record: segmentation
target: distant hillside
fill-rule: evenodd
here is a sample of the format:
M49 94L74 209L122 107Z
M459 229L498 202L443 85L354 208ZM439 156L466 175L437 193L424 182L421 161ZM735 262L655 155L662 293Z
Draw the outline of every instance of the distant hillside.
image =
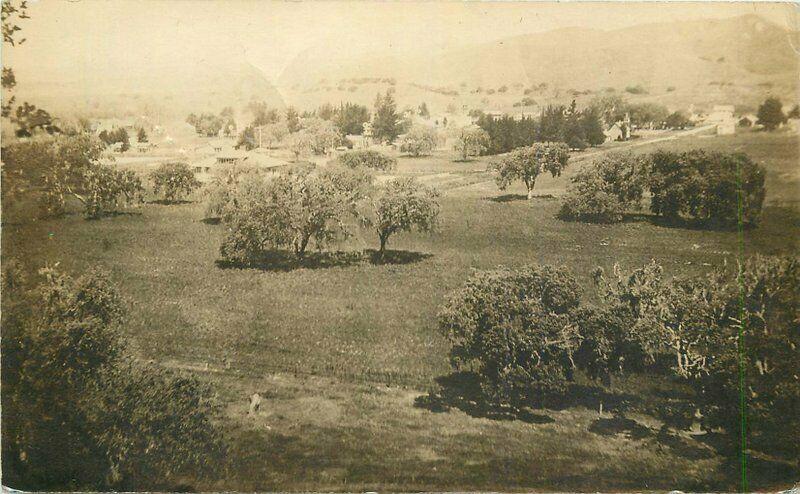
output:
M798 55L791 45L800 46L797 35L752 14L731 19L691 21L644 25L612 31L589 29L567 29L508 38L495 42L450 50L431 51L425 54L404 56L390 52L383 52L344 63L330 58L322 51L307 54L288 68L279 82L280 87L300 89L308 93L317 91L336 92L331 86L348 86L347 92L357 93L346 80L368 77L395 78L399 87L414 84L416 97L429 97L442 103L448 100L469 105L509 106L522 99L524 89L546 84L550 91L538 95L541 100L565 99L588 92L611 91L624 92L627 87L640 98L656 99L671 106L728 102L751 107L771 93L789 100L796 99L798 84ZM529 92L530 98L537 99L537 94ZM375 88L368 88L374 96ZM419 90L426 87L436 90Z
M81 80L34 83L24 81L19 85L18 94L20 99L33 101L40 106L61 115L77 113L98 116L111 116L147 114L168 119L178 117L182 119L191 112L213 111L218 113L225 105L240 109L253 99L267 101L271 106L284 107L284 100L276 89L257 68L243 60L231 60L217 63L186 63L186 61L147 66L147 72L121 74L117 77L105 78L101 80Z

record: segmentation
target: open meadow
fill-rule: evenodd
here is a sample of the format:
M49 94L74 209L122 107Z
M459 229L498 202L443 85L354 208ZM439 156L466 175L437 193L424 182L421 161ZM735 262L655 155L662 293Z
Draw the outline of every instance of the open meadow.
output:
M374 263L357 252L377 248L377 234L366 229L322 252L311 251L305 267L231 268L219 262L224 225L205 220L203 197L198 191L185 203L165 206L152 201L129 212L90 221L75 213L52 221L3 212L3 259L20 258L29 270L58 263L68 272L80 273L95 265L109 270L126 302L126 342L139 360L197 375L211 383L224 409L221 423L230 452L224 473L218 480L192 484L201 490L536 490L726 490L736 488L738 471L712 447L713 437L658 434L662 421L655 412L664 399L660 388L673 385L634 375L616 379L606 390L607 411L600 417L591 396L567 405L541 409L516 420L485 414L463 402L436 404L429 393L453 377L448 361L449 343L437 329L437 312L450 292L460 286L474 270L533 263L565 266L577 277L588 300L597 301L590 275L594 267L633 269L653 259L664 265L668 275L694 275L751 254L796 254L800 229L800 142L794 133L745 132L729 136L689 136L630 148L633 153L700 148L744 152L766 168L766 201L760 226L742 232L705 230L661 224L646 213L615 225L597 225L557 220L560 198L575 172L598 156L596 149L576 154L562 177L540 176L533 200L526 201L522 185L499 191L486 167L488 157L457 163L449 153L417 158L400 157L396 175L413 175L442 191L439 226L433 234L402 233L391 237L387 262ZM799 476L789 465L754 456L750 464L751 487L768 489ZM264 400L257 415L247 415L248 397L257 391ZM624 411L627 422L611 414Z

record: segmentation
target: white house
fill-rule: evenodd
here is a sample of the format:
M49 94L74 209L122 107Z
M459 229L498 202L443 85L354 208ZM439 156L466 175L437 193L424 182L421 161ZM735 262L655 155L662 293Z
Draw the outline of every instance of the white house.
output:
M734 105L715 105L712 110L705 120L706 123L716 125L716 129L717 135L727 135L734 134L737 122L734 116Z

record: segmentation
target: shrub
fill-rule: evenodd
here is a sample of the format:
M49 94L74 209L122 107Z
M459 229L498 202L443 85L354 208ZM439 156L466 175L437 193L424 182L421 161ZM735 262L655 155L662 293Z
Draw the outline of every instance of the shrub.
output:
M558 215L563 219L602 223L620 222L627 211L639 205L643 194L647 164L645 160L631 155L609 155L589 167L585 167L571 179L572 183Z
M516 270L505 268L478 272L471 276L464 285L451 296L439 315L439 326L452 343L451 364L457 369L471 370L477 373L485 390L497 399L508 402L527 402L539 398L545 393L561 391L572 375L571 357L580 344L575 325L571 323L568 313L579 305L580 289L575 279L560 268L527 266Z
M153 184L155 194L160 194L163 190L163 197L166 202L174 202L181 199L196 189L200 187L200 183L196 178L194 174L185 163L164 163L155 170L150 173L150 178Z
M205 475L216 462L214 456L222 447L212 422L215 413L207 393L191 380L170 378L166 373L147 370L126 361L120 337L124 313L119 295L102 272L92 270L76 280L48 267L40 272L44 280L36 287L28 287L18 275L14 275L15 283L8 283L9 276L4 273L2 362L3 366L3 473L6 484L28 490L169 490L179 476Z
M738 223L753 225L758 222L765 194L764 186L765 170L742 153L724 154L696 150L684 153L658 152L651 155L649 186L652 195L651 206L652 213L673 219L684 217L714 224L729 225Z
M397 165L396 158L388 156L380 152L372 150L357 150L355 151L349 151L341 154L336 160L337 164L352 168L364 167L382 171L390 171L395 169Z
M401 139L400 151L415 157L426 155L430 155L436 147L437 143L437 135L434 129L422 126L415 126Z

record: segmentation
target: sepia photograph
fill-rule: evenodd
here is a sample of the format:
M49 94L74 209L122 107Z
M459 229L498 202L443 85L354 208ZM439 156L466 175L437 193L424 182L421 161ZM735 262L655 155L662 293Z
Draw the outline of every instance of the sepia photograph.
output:
M105 0L2 0L2 16L0 429L0 491L11 492L604 492L624 493L759 492L800 494L800 7L792 2Z

